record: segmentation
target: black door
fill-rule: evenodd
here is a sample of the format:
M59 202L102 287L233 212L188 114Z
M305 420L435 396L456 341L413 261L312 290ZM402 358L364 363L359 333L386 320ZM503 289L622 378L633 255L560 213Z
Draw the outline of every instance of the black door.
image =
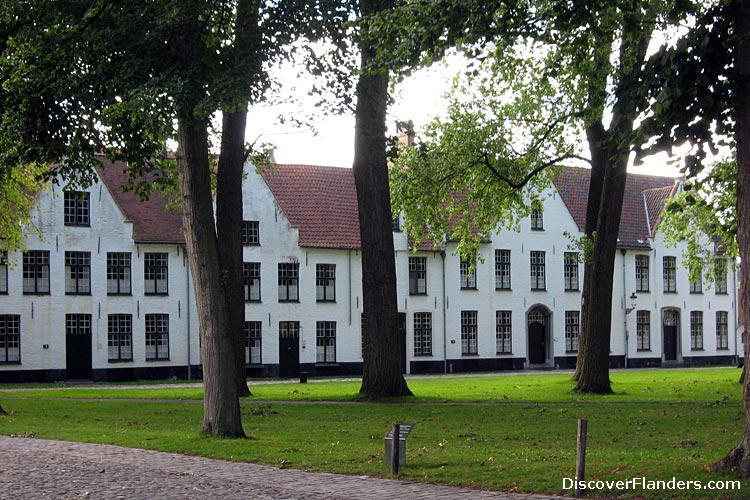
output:
M399 313L399 335L401 346L402 357L401 362L401 370L402 374L407 374L407 361L406 338L407 334L406 329L406 313Z
M83 314L70 314L66 316L66 379L92 379L92 346L91 323L91 315Z
M664 351L665 361L677 361L677 326L664 326Z
M289 331L280 333L279 344L279 376L285 378L291 378L299 376L299 334L295 331Z
M545 330L545 326L541 323L537 322L532 322L528 324L529 358L529 364L542 364L546 362Z

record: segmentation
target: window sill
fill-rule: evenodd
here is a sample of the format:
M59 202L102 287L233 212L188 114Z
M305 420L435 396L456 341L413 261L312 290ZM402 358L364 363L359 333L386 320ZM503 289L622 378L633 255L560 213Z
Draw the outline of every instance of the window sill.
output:
M300 299L290 300L279 299L278 302L281 303L300 303Z
M22 364L21 361L11 361L9 362L0 362L0 366L15 365L20 365Z
M119 363L132 363L133 361L132 357L131 359L108 359L108 363L118 364Z
M578 352L578 350L566 350L565 352L570 355L571 354L577 354Z
M262 300L258 299L253 299L255 300L246 300L243 302L248 303L262 303Z
M496 356L511 356L514 354L511 352L498 352L497 351Z
M91 292L81 293L83 292L65 292L65 295L68 296L90 296L92 295Z
M715 295L728 295L728 292L724 291L720 292L717 291L716 293L715 291Z
M691 352L704 352L704 348L691 348Z
M508 292L512 292L512 288L497 288L496 286L495 290L497 291Z
M23 295L30 295L35 296L33 295L40 296L48 296L52 294L49 292L29 292L25 291L24 290Z
M650 290L648 289L636 289L635 292L638 293L650 293Z
M107 293L107 296L114 297L118 296L129 297L127 296L132 296L132 292L118 292L116 293Z
M327 368L331 368L340 367L339 363L335 362L329 362L325 363L315 363L314 367Z
M409 295L412 296L426 296L429 295L425 292L413 293L415 292L410 292Z
M477 353L462 353L461 355L464 357L479 357L479 354Z
M431 353L427 354L415 354L412 356L420 358L433 357L433 354Z
M640 348L642 349L637 349L636 353L637 352L651 352L653 351L649 348Z
M545 288L533 288L529 291L534 292L545 292L548 290Z
M689 293L692 295L702 295L703 293L703 291L690 291Z
M86 224L68 223L64 223L64 226L67 227L82 227L89 228L91 227L90 223Z
M544 231L544 230L543 226L542 228L536 228L532 227L531 229L530 227L531 231L535 231L539 232Z
M677 294L677 291L675 290L664 290L663 293L666 294Z
M461 287L460 290L463 291L478 291L478 288L476 287Z
M729 351L729 348L727 347L717 347L716 350L719 351Z
M154 292L148 293L144 292L144 296L167 296L169 295L168 292Z
M567 288L563 291L568 292L580 292L580 289L578 288Z
M145 361L148 362L159 362L170 361L170 358L168 357L164 358L146 358Z
M317 300L316 298L316 303L320 303L325 304L323 303L335 304L336 302L336 300Z

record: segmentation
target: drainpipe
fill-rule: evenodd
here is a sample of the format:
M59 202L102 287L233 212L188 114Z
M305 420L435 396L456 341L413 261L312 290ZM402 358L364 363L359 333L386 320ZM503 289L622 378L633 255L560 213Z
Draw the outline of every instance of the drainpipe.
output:
M348 252L348 315L349 325L352 326L352 252L351 248Z
M448 373L447 350L447 327L446 320L447 322L446 299L446 276L445 272L446 260L445 250L441 250L442 268L442 304L443 326L443 347L444 369L444 373Z
M186 304L187 326L187 379L191 381L191 340L190 336L191 326L190 292L191 286L189 260L187 257L187 253L186 246L183 246L183 257L186 262L185 269L186 267Z
M627 298L626 275L626 249L621 249L622 261L622 269L623 291L623 309L624 317L623 315L624 337L624 368L628 368L628 338L627 307Z
M733 266L733 288L734 316L734 330L735 344L734 349L735 365L739 365L738 349L738 345L737 328L739 324L739 309L737 301L737 292L738 288L737 277L737 273L736 266Z

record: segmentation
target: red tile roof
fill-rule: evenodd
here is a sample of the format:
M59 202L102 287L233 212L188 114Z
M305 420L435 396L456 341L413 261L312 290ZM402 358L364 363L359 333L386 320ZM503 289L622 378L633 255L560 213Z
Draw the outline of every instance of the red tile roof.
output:
M664 208L666 198L673 195L679 182L677 178L634 174L628 174L619 231L618 244L619 248L650 248L648 238L652 237ZM568 210L575 221L580 231L584 231L590 172L587 168L564 168L554 180L555 186ZM649 226L653 230L649 234Z
M166 208L167 199L157 191L151 194L148 200L143 201L133 193L123 191L129 176L126 165L121 162L113 162L103 157L97 157L102 165L96 169L99 176L110 192L118 206L128 220L133 223L134 241L138 243L158 243L181 244L185 242L182 230L182 215L180 211L171 211Z
M261 175L290 222L299 232L299 245L305 247L355 249L361 248L356 190L352 170L348 168L274 164L261 170Z

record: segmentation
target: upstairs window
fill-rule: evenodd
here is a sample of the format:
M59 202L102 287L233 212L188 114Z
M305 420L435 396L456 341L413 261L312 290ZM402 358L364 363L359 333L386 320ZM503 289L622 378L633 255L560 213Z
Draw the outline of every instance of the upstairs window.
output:
M335 284L336 268L335 264L316 264L316 301L321 302L335 302L336 298L335 291Z
M649 292L649 255L635 255L635 280L636 292Z
M74 191L64 191L64 224L67 226L90 226L90 195L88 192Z
M87 295L91 293L90 280L90 252L71 252L65 251L65 293L69 295Z
M0 294L8 294L8 269L7 252L0 252Z
M476 265L474 271L469 270L471 269L472 261L461 258L460 263L460 285L461 289L477 289L476 278Z
M564 252L564 286L566 291L575 291L579 290L578 259L578 252Z
M691 278L689 283L690 287L690 293L695 294L699 294L703 292L702 287L702 270L697 270L695 279Z
M260 245L259 230L259 221L243 221L242 236L242 245Z
M511 262L510 258L511 254L511 250L501 249L497 249L495 252L495 286L496 290L511 290Z
M295 302L299 301L299 263L278 263L278 300L281 302Z
M409 291L410 295L427 295L426 282L426 257L419 257L411 256L409 259Z
M541 251L530 251L530 268L531 290L546 290L546 285L545 256L545 252Z
M726 294L728 289L727 276L727 261L724 259L716 259L714 268L715 270L715 294Z
M257 262L243 262L243 269L244 293L244 300L247 302L259 302L261 299L261 275L260 271L261 267L261 263Z
M50 294L50 276L49 251L31 250L23 254L23 294Z
M107 252L107 291L108 295L130 295L132 290L131 287L131 254L126 252Z
M144 253L144 290L146 295L164 295L168 294L168 253Z
M666 293L676 293L676 258L673 256L665 256L663 259L663 291Z

